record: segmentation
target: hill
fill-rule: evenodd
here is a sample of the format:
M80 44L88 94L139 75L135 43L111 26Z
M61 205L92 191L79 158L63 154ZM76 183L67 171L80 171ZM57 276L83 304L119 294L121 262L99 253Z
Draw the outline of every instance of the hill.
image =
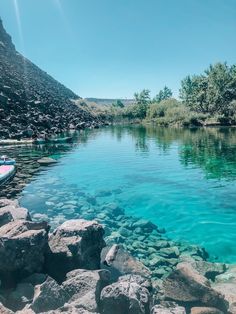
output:
M15 47L10 37L5 30L0 18L0 138L10 138L37 137L46 133L50 135L56 134L72 128L78 129L86 127L96 127L102 123L97 116L90 112L75 104L75 100L78 100L80 97L60 83L16 51Z
M94 98L85 98L87 101L95 103L99 105L111 105L115 103L116 103L117 100L121 100L121 101L125 106L128 105L135 103L133 99L110 99Z

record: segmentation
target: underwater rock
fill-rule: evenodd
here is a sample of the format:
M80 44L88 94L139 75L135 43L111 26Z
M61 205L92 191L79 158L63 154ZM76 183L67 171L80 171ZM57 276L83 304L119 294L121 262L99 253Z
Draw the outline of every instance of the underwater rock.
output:
M146 287L142 286L137 282L135 280L131 275L127 281L126 276L123 281L121 276L118 282L112 284L107 286L102 290L101 295L101 313L106 314L119 314L123 313L130 314L150 314L150 294Z
M99 269L100 265L100 257L101 251L105 244L103 239L104 231L103 226L94 221L88 221L81 219L76 220L69 220L65 222L53 231L49 238L49 249L46 256L46 267L47 271L51 276L59 281L62 281L66 273L76 268L95 269Z
M36 161L41 165L49 165L57 163L57 161L55 159L47 157L44 157Z
M181 302L194 303L198 302L200 304L215 307L223 311L223 312L227 312L228 306L228 302L224 298L222 294L211 288L209 281L203 276L194 269L190 264L184 263L180 263L174 271L164 280L163 284L165 296L168 299Z
M145 277L150 277L151 273L150 272L140 261L136 259L129 253L123 249L121 245L119 245L115 254L114 259L110 264L108 267L105 262L104 264L107 254L111 248L112 247L106 247L102 250L101 257L101 268L109 270L111 272L112 280L117 280L119 276L127 274L138 274Z

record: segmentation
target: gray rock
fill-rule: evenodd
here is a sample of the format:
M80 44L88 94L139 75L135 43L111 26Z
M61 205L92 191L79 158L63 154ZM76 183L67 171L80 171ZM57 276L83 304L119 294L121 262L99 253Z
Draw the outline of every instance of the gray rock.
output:
M34 287L32 284L28 283L19 283L16 287L16 289L9 294L7 301L7 305L11 310L15 311L23 309L23 308L33 300L34 292Z
M181 306L175 305L168 307L166 307L162 305L156 305L152 308L151 313L152 314L186 314L185 308Z
M110 283L110 275L109 271L105 270L94 270L92 271L80 269L76 269L68 273L66 281L63 282L62 286L65 292L66 291L70 298L69 297L68 303L78 308L82 308L92 312L98 311L101 290Z
M19 205L18 201L16 200L12 200L4 198L0 198L0 208L2 207L9 206L18 207Z
M76 268L97 269L100 267L100 257L101 251L105 244L103 239L104 231L103 227L95 221L88 221L81 219L76 220L68 220L60 226L50 235L49 242L49 251L46 258L46 269L51 276L59 281L62 281L66 273Z
M101 293L101 313L106 314L119 314L123 313L128 314L150 314L150 295L147 289L136 282L130 276L130 280L124 279L126 280L122 281L122 277L120 277L119 281L108 286L103 289Z
M31 221L31 218L29 212L26 208L20 207L16 207L12 205L8 205L4 207L1 207L0 210L0 216L4 213L10 213L14 221L15 220L26 220Z
M0 227L12 221L13 221L13 219L12 214L8 211L1 211L1 207L0 210Z
M71 314L89 314L93 313L94 314L98 314L100 313L91 312L86 310L82 308L77 308L69 304L65 304L64 306L58 309L52 311L48 311L40 314L58 314L62 313ZM23 312L22 314L24 314ZM27 314L26 312L25 314Z
M28 283L34 286L37 285L41 284L47 279L47 275L42 273L35 273L25 278L20 282L24 283Z
M164 293L166 298L176 301L191 303L196 303L209 306L215 307L223 311L227 312L228 306L228 302L224 298L222 294L211 288L209 281L199 273L189 264L185 263L180 263L177 267L163 282Z
M0 228L0 272L17 272L17 274L24 273L32 273L41 270L44 262L44 254L46 249L48 236L48 232L49 228L47 223L39 223L19 220L11 222L5 225Z
M109 251L110 247L105 247L102 251L101 257L102 261L101 264L101 268L109 270L111 272L112 278L113 281L117 280L119 276L127 274L138 274L144 277L150 277L151 273L148 269L148 268L143 265L143 263L136 259L130 254L127 251L126 252L120 244L114 258L113 262L108 266L104 263L106 256Z
M58 285L56 281L49 277L48 276L47 280L40 285L35 286L33 301L29 307L31 309L36 313L40 313L49 311L57 309L61 307L68 301L69 297L69 296L65 290L59 285Z

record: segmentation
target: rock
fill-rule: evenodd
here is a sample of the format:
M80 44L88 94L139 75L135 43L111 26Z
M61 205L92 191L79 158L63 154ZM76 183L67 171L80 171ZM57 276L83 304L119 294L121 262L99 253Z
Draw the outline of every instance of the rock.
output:
M17 207L10 205L6 205L8 206L2 207L0 209L0 216L1 218L1 214L6 213L10 213L14 221L15 220L27 220L31 221L31 218L29 212L26 208L21 207Z
M66 273L76 268L97 269L100 267L100 257L101 251L105 244L103 239L104 231L101 225L94 221L88 221L81 219L76 220L69 220L65 222L60 226L50 235L49 242L49 250L46 257L46 268L49 274L54 278L60 281L62 281Z
M230 310L233 313L232 309L235 308L236 306L236 283L234 282L225 282L223 283L213 283L212 286L217 292L223 295L224 295L225 299L228 301ZM234 309L235 313L236 313L235 309Z
M186 314L185 308L181 306L175 305L168 307L166 307L162 305L156 305L152 308L151 313L152 314Z
M215 308L209 307L194 307L192 308L191 309L191 314L224 314L223 312Z
M150 314L150 295L147 289L139 284L133 280L131 275L128 281L126 277L124 281L123 281L121 276L118 282L112 284L104 288L101 293L101 313L106 314L119 314L123 313L128 314Z
M223 263L214 263L203 261L195 261L191 262L191 264L196 270L208 279L211 279L213 282L215 279L215 277L219 275L224 273L226 270L226 265Z
M101 259L101 268L109 270L111 273L112 279L113 281L117 280L119 276L127 274L138 274L144 277L150 277L151 274L147 267L146 267L139 261L133 257L126 251L125 251L121 245L120 244L112 262L111 262L110 266L106 266L105 260L106 256L109 251L111 247L106 247L102 250Z
M236 285L236 265L228 265L227 268L227 270L223 273L215 277L215 282L218 283L235 283Z
M19 204L17 200L13 200L4 198L0 198L0 208L3 207L8 206L19 207Z
M71 305L67 304L64 305L64 306L56 310L50 311L48 311L40 314L58 314L62 313L71 314L89 314L93 313L94 314L98 314L100 313L91 312L86 310L82 308L77 308ZM24 314L23 312L22 314ZM26 312L25 314L27 314Z
M8 211L1 211L1 207L0 210L0 227L12 221L13 221L13 219L12 214Z
M0 303L0 313L3 314L11 314L15 313L13 312L9 309L5 307L4 307L2 303Z
M32 284L28 283L19 283L14 291L11 292L8 297L7 302L7 306L14 311L20 310L22 309L33 300L34 292L34 287Z
M94 312L98 311L98 307L99 303L101 290L110 283L110 275L109 271L105 270L94 270L92 271L80 269L76 269L68 273L66 277L68 278L63 282L62 286L64 290L69 296L68 303L78 308L82 308Z
M36 161L41 165L49 165L57 163L57 161L55 159L47 157L44 157Z
M171 299L175 301L190 303L198 302L200 304L215 307L223 311L227 312L228 304L224 298L222 294L211 288L209 281L194 269L190 264L185 263L181 263L177 265L177 269L172 272L163 282L164 294L167 299Z
M44 254L46 249L48 236L48 232L49 228L47 223L38 223L20 220L11 222L5 225L0 228L0 273L4 274L10 272L17 272L17 275L24 274L30 274L37 271L40 271L42 268L44 260Z
M156 225L147 220L143 219L140 219L134 223L133 224L133 228L140 228L144 231L143 232L151 233L154 230L158 229Z
M41 284L47 279L47 275L42 273L35 273L25 278L20 282L24 283L28 283L34 286L37 285Z
M31 309L36 313L40 313L50 311L50 310L54 310L61 307L68 301L69 297L69 296L65 290L59 285L57 283L53 278L48 277L45 282L44 282L40 285L35 286L33 301L29 307Z

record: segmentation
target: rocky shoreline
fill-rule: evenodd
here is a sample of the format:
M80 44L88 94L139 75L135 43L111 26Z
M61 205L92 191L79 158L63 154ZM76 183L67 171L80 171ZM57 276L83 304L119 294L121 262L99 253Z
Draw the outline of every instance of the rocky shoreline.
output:
M163 237L163 232L150 222L133 218L133 224L126 230L132 230L138 238L137 229L144 238L153 237L153 253L158 259L148 267L143 264L140 258L133 257L127 249L131 244L129 240L129 235L123 235L124 239L117 245L111 235L106 237L108 222L102 223L93 220L75 219L68 220L50 232L50 226L46 221L33 222L27 209L20 207L17 200L0 199L0 271L1 285L0 298L1 302L0 313L81 313L127 314L131 313L144 314L174 313L179 314L236 313L236 266L206 262L207 256L204 250L196 249L193 254L190 249L184 250L179 246ZM115 217L122 216L117 207L108 206L109 215ZM145 245L145 239L139 240ZM132 222L128 218L127 223Z

